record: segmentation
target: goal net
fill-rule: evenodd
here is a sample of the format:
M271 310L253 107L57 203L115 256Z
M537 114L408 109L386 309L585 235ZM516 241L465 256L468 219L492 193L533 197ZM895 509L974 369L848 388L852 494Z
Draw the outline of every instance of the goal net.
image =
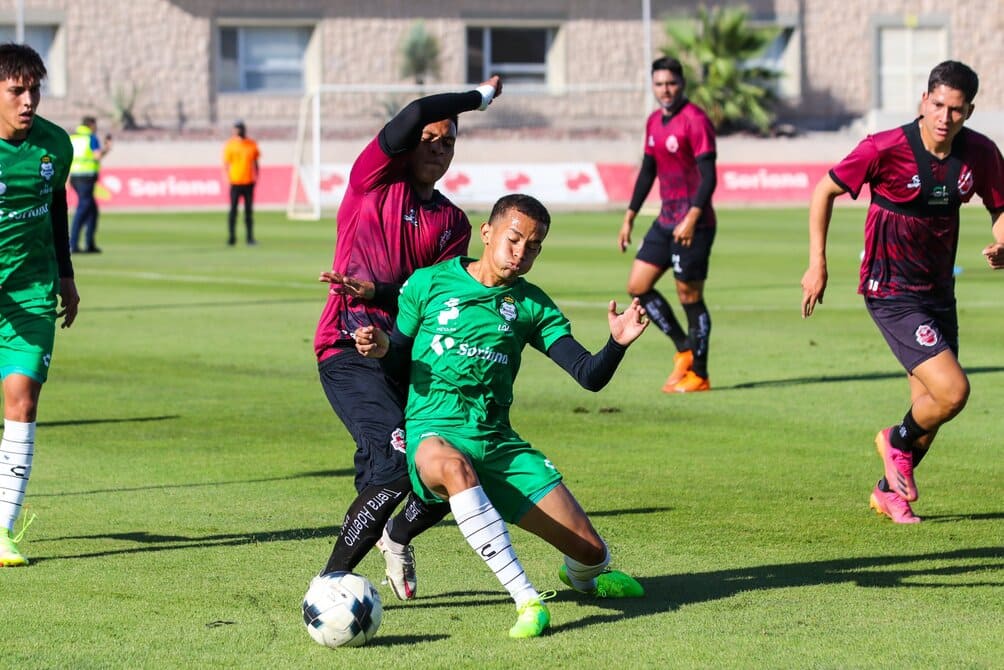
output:
M434 85L330 84L317 87L305 94L300 102L287 214L290 219L320 219L323 213L335 211L344 194L352 162L383 124L414 98L436 93L473 90L473 84ZM599 83L558 87L523 83L505 84L503 95L485 114L465 114L460 119L460 134L530 144L543 138L558 138L573 142L589 141L590 134L628 132L634 138L652 102L643 78L639 83ZM493 201L501 193L494 187L490 193L480 193L475 183L450 197L461 206ZM551 179L576 179L572 165L546 164L536 166L536 181ZM490 155L482 165L467 165L468 170L453 177L462 180L505 170L503 165L488 166ZM584 190L578 194L589 204L589 194ZM530 169L520 161L519 171ZM443 180L450 181L452 169Z

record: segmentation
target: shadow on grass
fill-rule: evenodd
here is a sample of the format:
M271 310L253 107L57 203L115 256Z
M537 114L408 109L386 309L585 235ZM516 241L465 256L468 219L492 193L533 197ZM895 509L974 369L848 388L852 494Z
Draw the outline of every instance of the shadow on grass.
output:
M139 423L159 421L175 420L181 418L181 415L163 415L157 416L122 418L116 419L112 418L102 419L87 419L45 422L38 422L38 427L53 427L76 426L106 424L133 423Z
M200 488L240 484L246 484L292 480L307 478L348 477L355 475L355 470L350 468L343 469L315 471L286 476L240 480L177 484L166 484L131 487L124 487L66 492L32 494L33 498L78 496L108 493L124 493L151 490L166 490Z
M58 560L97 558L110 556L173 550L185 550L203 547L221 547L272 542L296 541L321 537L335 538L340 530L340 524L313 528L302 528L260 533L233 533L199 536L178 535L151 533L143 530L126 532L36 538L33 542L40 543L73 540L114 540L138 543L146 546L123 548L72 555L31 557L33 563ZM174 488L293 479L304 477L321 477L341 475L349 476L355 474L353 469L310 472L292 476L234 482L222 482L201 484L152 486L133 489L115 489L114 491ZM648 507L642 508L597 511L590 516L623 516L658 513L673 509L668 507ZM442 520L436 526L454 526L453 520ZM73 493L49 495L81 495ZM458 535L457 541L462 541Z
M761 566L717 571L659 576L639 579L646 591L646 597L639 599L611 600L593 600L589 603L617 611L610 614L598 614L556 626L553 630L573 629L605 623L627 617L646 616L676 610L684 606L734 597L739 594L779 589L848 583L867 588L917 587L922 588L966 588L976 586L999 586L1004 584L1004 547L992 546L937 553L866 557ZM928 577L955 577L968 574L979 575L980 580L962 583L920 583L911 580ZM584 597L567 590L559 591L556 602L580 600ZM939 565L912 565L926 562ZM995 572L1000 580L990 578Z
M800 377L784 379L747 382L726 386L717 386L715 390L737 390L757 388L765 388L789 386L822 383L837 383L855 381L870 381L905 378L905 372L900 371L893 373L869 373L850 375L837 375L829 376L825 375ZM1004 367L973 367L965 369L966 374L970 376L977 374L1004 372Z

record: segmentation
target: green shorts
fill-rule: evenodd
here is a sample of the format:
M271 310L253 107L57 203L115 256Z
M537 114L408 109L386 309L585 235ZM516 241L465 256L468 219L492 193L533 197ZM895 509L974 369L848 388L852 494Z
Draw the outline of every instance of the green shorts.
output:
M12 374L24 374L42 384L46 381L54 345L56 318L56 302L54 293L40 290L41 286L33 286L10 292L0 290L0 379Z
M415 466L415 453L422 440L431 436L438 436L467 456L474 468L486 494L501 516L507 523L517 523L526 512L562 481L562 475L546 457L514 432L474 436L462 429L428 429L409 423L406 428L408 469L414 491L427 503L437 503L443 500L424 485Z

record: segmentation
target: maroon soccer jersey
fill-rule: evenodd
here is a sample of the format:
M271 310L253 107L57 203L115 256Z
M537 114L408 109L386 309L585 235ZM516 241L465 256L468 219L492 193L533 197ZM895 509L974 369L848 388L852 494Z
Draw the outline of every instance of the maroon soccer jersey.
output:
M864 184L869 184L873 197L866 217L864 257L861 264L858 292L865 296L879 298L910 293L928 294L937 297L951 297L954 291L953 271L959 236L959 206L978 194L989 211L1004 210L1004 160L995 144L983 134L963 128L953 141L952 154L940 160L922 148L918 124L914 123L868 136L829 173L834 181L856 198Z
M470 222L464 212L437 191L430 201L422 202L406 178L406 156L390 157L381 150L378 138L374 138L357 158L351 170L348 187L337 214L337 238L332 269L347 276L382 283L402 284L414 270L467 253L471 232ZM329 295L316 330L314 348L319 362L340 351L334 345L350 342L352 333L360 326L375 325L386 331L391 331L397 310L344 295Z
M682 220L692 205L692 200L700 183L700 174L697 168L697 157L717 151L714 128L706 114L694 104L687 102L665 124L662 110L656 110L649 117L646 126L645 154L653 157L656 163L662 205L657 221L663 227L672 228ZM709 202L696 226L709 228L715 226L716 220L714 210Z

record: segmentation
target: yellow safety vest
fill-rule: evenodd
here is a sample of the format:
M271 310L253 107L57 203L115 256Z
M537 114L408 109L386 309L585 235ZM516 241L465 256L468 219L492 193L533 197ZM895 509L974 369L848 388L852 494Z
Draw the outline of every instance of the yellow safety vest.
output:
M93 134L91 128L85 125L80 125L70 137L73 150L73 157L70 168L70 175L93 175L99 172L100 161L96 158L91 145L91 141Z

